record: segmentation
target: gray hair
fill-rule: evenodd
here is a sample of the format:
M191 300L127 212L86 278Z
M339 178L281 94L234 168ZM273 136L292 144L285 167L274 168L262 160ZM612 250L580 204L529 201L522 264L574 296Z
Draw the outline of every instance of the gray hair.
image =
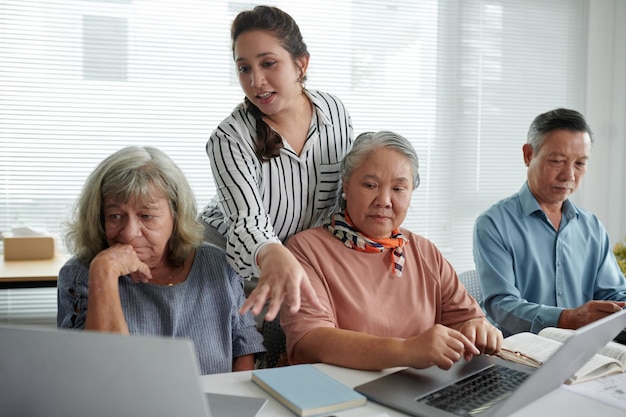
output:
M88 177L74 208L73 219L67 223L64 241L68 249L72 253L82 262L88 264L100 252L108 247L105 231L102 211L104 198L112 198L116 201L126 203L134 198L145 203L152 201L156 194L161 193L167 198L174 221L174 228L168 244L167 260L174 266L180 266L192 250L202 242L204 226L197 220L197 208L193 192L183 172L163 151L153 147L126 147L114 153L102 161Z
M594 141L593 133L585 120L582 114L574 110L562 108L558 108L539 115L534 119L529 128L527 136L527 143L531 145L532 149L536 152L540 149L544 142L547 134L555 130L565 129L575 132L585 132L589 134L591 145Z
M412 179L413 191L420 185L419 168L419 163L417 153L409 141L399 134L389 131L380 131L378 132L364 132L357 136L350 151L346 154L341 163L341 178L343 183L347 182L353 172L371 152L384 148L395 150L408 158L412 167Z

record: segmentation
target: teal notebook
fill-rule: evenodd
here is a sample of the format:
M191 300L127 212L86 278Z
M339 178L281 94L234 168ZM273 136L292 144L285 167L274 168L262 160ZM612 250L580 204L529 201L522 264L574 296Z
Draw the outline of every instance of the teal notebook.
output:
M305 364L258 370L252 372L252 380L276 399L299 416L314 416L364 405L366 401L366 397L358 393L351 388L343 384L311 365Z

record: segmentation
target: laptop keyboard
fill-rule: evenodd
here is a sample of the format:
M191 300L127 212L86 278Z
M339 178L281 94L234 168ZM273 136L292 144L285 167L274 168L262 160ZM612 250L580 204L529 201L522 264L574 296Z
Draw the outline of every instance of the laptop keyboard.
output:
M518 386L522 384L529 374L499 365L494 365L434 393L420 399L418 401L443 410L459 416L472 416L477 415L497 403L508 397Z

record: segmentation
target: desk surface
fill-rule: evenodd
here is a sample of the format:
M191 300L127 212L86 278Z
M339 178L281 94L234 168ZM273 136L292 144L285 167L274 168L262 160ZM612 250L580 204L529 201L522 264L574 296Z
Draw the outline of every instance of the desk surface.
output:
M562 388L558 388L515 413L512 417L534 417L548 415L554 416L583 417L594 415L606 417L624 417L624 411L604 404ZM251 371L245 371L225 374L207 375L201 377L201 381L204 391L223 394L263 397L270 398L258 417L294 417L293 413L269 396L259 387L251 381ZM353 387L399 369L391 369L380 372L359 371L322 364L316 364L315 366L348 386ZM407 415L369 401L366 406L335 413L337 417L405 417Z
M66 254L57 254L54 258L43 260L30 260L6 261L0 257L0 284L5 283L32 283L41 282L39 283L49 282L56 284L59 270L70 257Z

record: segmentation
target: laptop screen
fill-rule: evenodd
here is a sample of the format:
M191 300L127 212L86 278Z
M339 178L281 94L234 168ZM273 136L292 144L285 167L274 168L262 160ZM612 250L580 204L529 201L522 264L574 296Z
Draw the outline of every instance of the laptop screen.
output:
M210 417L210 413L205 396L201 389L198 363L192 342L188 340L142 336L128 336L82 331L59 329L41 329L0 326L0 372L1 377L0 403L6 415L17 416L38 415L50 417L93 416L162 416L189 415Z

